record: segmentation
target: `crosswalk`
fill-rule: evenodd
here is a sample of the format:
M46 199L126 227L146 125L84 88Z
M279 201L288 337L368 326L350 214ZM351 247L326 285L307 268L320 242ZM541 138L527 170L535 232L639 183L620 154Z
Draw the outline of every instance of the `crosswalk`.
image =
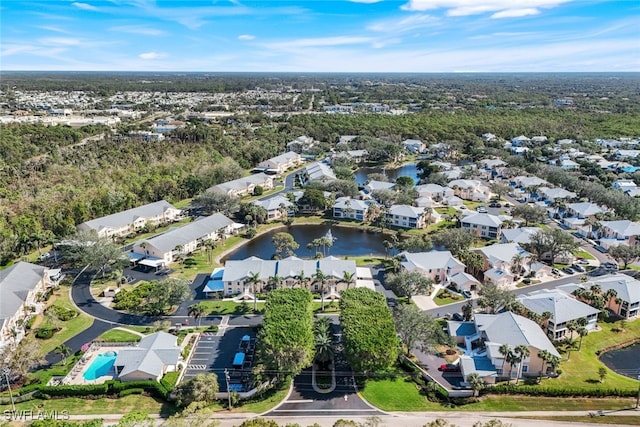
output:
M187 366L187 370L201 370L199 371L207 370L209 366L205 365L191 365L191 364Z

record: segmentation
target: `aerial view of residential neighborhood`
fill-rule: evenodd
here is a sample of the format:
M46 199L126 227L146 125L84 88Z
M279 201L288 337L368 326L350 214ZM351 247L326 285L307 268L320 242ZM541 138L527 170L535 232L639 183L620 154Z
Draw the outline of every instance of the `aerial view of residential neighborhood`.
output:
M311 1L290 2L222 1L54 1L3 3L0 74L0 427L140 426L487 427L527 426L640 425L640 38L632 2L530 0L526 7L499 0ZM583 24L602 19L602 27L585 30ZM439 42L447 55L422 45Z

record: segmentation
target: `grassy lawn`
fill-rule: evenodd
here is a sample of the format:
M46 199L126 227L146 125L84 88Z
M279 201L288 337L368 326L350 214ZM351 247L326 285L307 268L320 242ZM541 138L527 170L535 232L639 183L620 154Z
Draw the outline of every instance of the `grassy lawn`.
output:
M458 210L452 207L438 207L440 208L435 208L435 211L442 215L454 215L457 211Z
M339 303L337 300L333 301L331 301L325 300L324 306L325 308L324 313L339 313L340 311L339 307ZM321 301L313 301L312 305L314 313L320 313L324 312L321 309L322 305Z
M362 396L371 404L385 411L491 411L529 411L533 410L546 411L607 410L618 410L632 407L636 402L633 398L620 399L614 398L562 398L518 396L486 396L481 398L476 402L458 406L454 406L437 402L432 402L422 395L416 384L408 378L398 378L394 380L387 379L367 381L365 388L361 392Z
M577 250L573 252L573 255L578 258L582 258L586 260L595 260L595 257L588 252L583 250Z
M571 351L568 362L565 353L559 368L563 372L557 379L544 379L541 384L547 387L597 389L601 387L638 390L638 381L621 375L607 369L608 373L603 383L599 383L598 368L607 366L600 362L596 355L596 351L615 344L627 341L640 336L640 321L626 322L624 332L613 332L613 328L620 327L620 321L614 323L598 322L602 330L589 333L583 340L581 351Z
M398 378L373 381L367 381L366 385L361 391L361 396L371 404L383 410L390 411L418 411L439 410L443 409L441 404L428 401L426 397L420 394L420 390L416 384L408 378Z
M464 297L452 294L445 289L441 289L437 294L435 298L434 297L434 302L439 306L445 305L453 303L463 301Z
M286 396L288 392L289 388L289 384L285 384L282 388L269 395L263 400L252 402L247 403L237 408L235 408L230 412L241 412L262 413L267 411L271 409L281 402Z
M452 221L444 220L434 224L430 224L426 229L426 233L431 233L444 229L452 228L455 227L455 223ZM423 234L421 233L416 233L419 234Z
M113 329L106 332L99 336L98 339L109 342L135 342L140 341L141 337L139 335L120 329Z
M384 262L385 258L381 257L362 256L358 257L353 257L349 256L343 258L349 260L353 260L356 262L356 266L361 267L373 266L380 265Z
M38 399L16 404L16 410L27 410L32 409L36 412L44 410L49 411L59 411L66 410L70 415L85 414L125 414L136 410L145 412L151 414L165 414L169 415L175 413L175 407L164 402L153 398L139 395L131 395L125 397L116 399L108 398L102 398L93 400L85 398L69 398L42 400ZM0 405L0 412L11 409L11 405Z
M204 301L200 302L207 308L207 315L230 315L253 314L253 301L248 301L244 303L239 303L232 301L226 301L214 300L212 301ZM259 313L264 313L264 300L258 300L257 308Z
M607 414L602 417L578 416L555 416L533 417L521 417L528 419L563 421L577 423L591 424L593 423L597 424L620 425L629 425L636 426L640 425L640 415L636 416L619 416Z
M488 202L484 203L482 202L470 201L464 200L463 203L465 207L470 210L474 210L479 206L486 206L490 203Z
M37 340L41 347L43 354L47 354L61 344L88 328L93 324L94 319L80 311L80 314L72 319L67 321L60 321L59 324L61 330L53 335L50 339L44 340ZM68 286L62 285L54 294L50 301L50 305L54 305L77 311L70 299L69 290Z

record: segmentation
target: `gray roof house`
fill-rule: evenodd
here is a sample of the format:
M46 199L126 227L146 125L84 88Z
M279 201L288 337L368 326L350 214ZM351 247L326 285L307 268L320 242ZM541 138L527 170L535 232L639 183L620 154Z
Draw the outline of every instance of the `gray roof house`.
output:
M106 237L123 236L134 232L142 228L148 223L154 225L176 221L180 218L181 210L176 208L165 200L161 200L156 202L148 204L110 215L83 222L77 226L78 230L92 230L96 232L99 237Z
M493 239L500 238L501 228L503 222L499 217L485 213L473 213L475 214L468 215L461 219L461 225L463 229L465 229L478 237Z
M616 296L609 299L606 304L606 307L616 314L627 319L638 317L640 314L640 281L628 275L617 273L596 278L589 282L579 285L587 289L596 284L600 286L602 293L606 293L610 289L615 291Z
M408 205L392 205L386 214L389 225L397 227L419 229L424 228L428 225L426 220L427 216L425 209Z
M534 227L519 227L521 228L509 229L503 229L501 235L501 241L504 243L511 243L526 244L530 243L532 236L540 231L540 228Z
M256 187L260 186L265 190L269 190L273 188L274 177L263 172L254 174L234 180L219 184L206 190L207 191L212 191L219 192L236 197L240 197L245 195L252 194Z
M600 221L601 226L598 232L599 238L609 239L613 239L627 242L628 244L632 244L637 240L637 236L640 236L640 223L628 220L618 220L616 221Z
M295 205L286 197L280 194L275 196L268 199L256 200L252 202L255 205L263 207L267 212L267 218L271 220L272 219L277 219L288 216L293 213L292 209Z
M582 202L578 203L573 203L567 204L566 209L566 215L576 217L582 219L594 216L597 214L605 213L606 212L603 208L596 204L589 202Z
M37 294L44 291L50 283L47 268L26 262L20 261L10 267L0 270L0 349L7 345L15 345L23 338L24 334L23 324L28 316L40 312L44 306L38 301ZM34 307L34 313L27 307Z
M369 200L365 201L348 197L341 197L337 198L333 207L333 217L338 218L349 218L361 221L366 220L369 207L375 201Z
M165 373L175 371L181 356L180 348L177 344L177 337L173 335L160 331L142 338L136 347L125 348L118 350L114 366L118 379L122 381L154 380L159 381Z
M374 181L369 181L364 187L364 189L368 192L370 192L378 190L391 190L395 187L395 183L388 182L382 181L378 181L372 180Z
M573 199L577 197L576 193L569 191L563 188L558 188L540 187L537 192L541 196L541 200L548 200L552 202L556 200Z
M282 154L266 160L259 163L255 169L269 173L280 174L284 172L288 169L302 164L303 160L299 153L289 151Z
M498 378L509 378L537 376L544 368L548 368L543 360L538 357L538 352L545 350L555 356L560 357L556 349L538 324L522 316L507 311L499 314L475 314L473 322L448 322L449 333L464 351L464 355L460 357L460 365L463 376L466 377L470 374L476 372L488 383L493 383ZM522 361L520 366L510 366L498 349L504 344L508 345L512 350L519 345L523 345L529 348L530 355Z
M146 258L137 263L153 267L165 266L173 262L176 255L190 253L196 250L201 243L207 240L216 240L230 235L241 226L219 212L210 216L197 219L193 222L180 227L173 228L162 234L147 239L143 239L135 243L132 252L141 255Z
M561 290L553 289L545 289L532 292L527 295L521 295L517 297L517 301L524 305L527 309L540 315L542 315L547 312L552 314L545 326L547 333L551 338L556 340L565 336L568 332L567 327L568 322L583 318L587 320L586 330L591 330L595 329L599 310L574 298L569 294Z
M302 185L305 185L309 182L315 181L322 182L327 182L334 181L337 179L333 170L330 166L324 163L320 162L315 162L310 164L304 168L303 172L299 175Z
M428 252L417 252L419 253L404 252L399 255L402 258L401 265L403 269L410 272L417 271L437 283L443 282L448 283L453 275L460 273L464 273L466 265L454 257L450 251L430 251Z

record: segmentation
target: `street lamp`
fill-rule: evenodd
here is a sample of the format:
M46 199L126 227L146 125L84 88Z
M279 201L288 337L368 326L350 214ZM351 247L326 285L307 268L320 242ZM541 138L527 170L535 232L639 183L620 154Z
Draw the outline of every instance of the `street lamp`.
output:
M5 376L6 381L8 390L9 392L11 403L13 412L15 413L16 409L15 410L15 405L9 381L9 372L10 372L9 368L4 367L6 368L3 368L2 372Z
M636 409L640 409L640 373L637 378L639 382L638 393L636 404Z
M230 376L227 368L225 368L224 371L226 383L228 398L228 405L230 411L232 408L231 399L230 380Z

